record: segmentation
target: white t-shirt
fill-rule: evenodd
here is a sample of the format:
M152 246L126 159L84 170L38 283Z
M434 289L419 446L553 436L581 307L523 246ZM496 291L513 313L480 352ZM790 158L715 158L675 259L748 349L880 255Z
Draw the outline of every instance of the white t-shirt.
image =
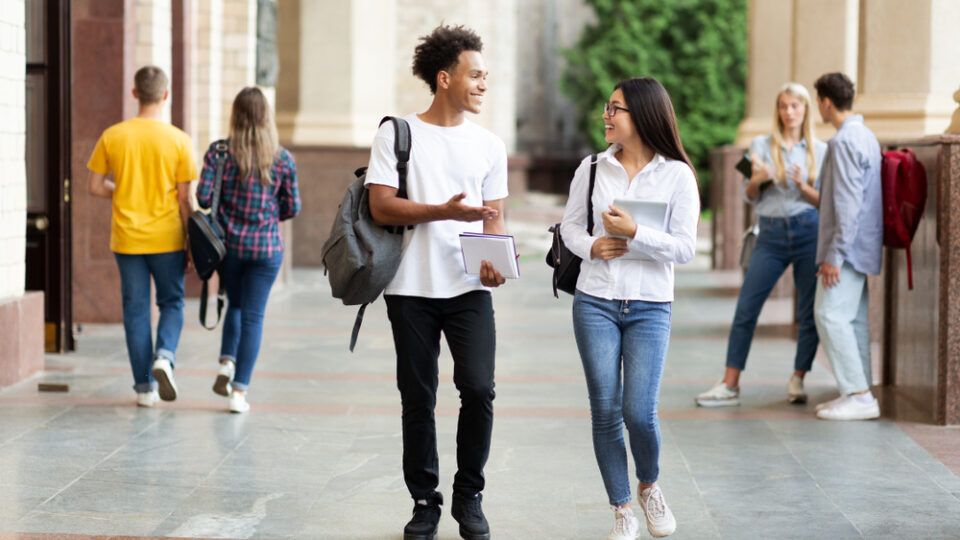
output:
M481 206L483 202L504 199L508 194L506 149L502 140L489 131L467 120L455 127L442 127L421 121L415 114L404 117L411 127L411 152L406 182L409 201L427 204L442 204L458 193L465 193L464 205ZM418 224L404 233L403 256L397 273L383 294L440 298L450 298L476 290L484 290L477 276L467 275L464 269L459 239L461 232L483 232L483 223L446 220ZM371 156L366 175L366 184L378 184L398 188L398 177L394 147L395 132L392 123L388 122L381 126L372 144Z

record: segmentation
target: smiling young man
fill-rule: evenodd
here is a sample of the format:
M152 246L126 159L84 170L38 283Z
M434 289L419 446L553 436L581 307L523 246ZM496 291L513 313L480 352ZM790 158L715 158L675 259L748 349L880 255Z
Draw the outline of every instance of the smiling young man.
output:
M883 229L881 181L881 148L875 136L864 124L862 115L853 114L851 109L855 93L853 82L841 73L827 73L815 82L819 112L823 120L838 129L836 135L829 141L821 177L820 219L816 262L819 266L814 313L819 337L832 366L840 394L839 398L817 406L817 417L828 420L864 420L880 417L879 405L869 389L872 380L868 310L867 274L878 275L881 269Z
M457 470L453 486L452 514L459 524L461 537L471 540L489 539L489 528L481 506L485 464L488 457L493 423L495 328L490 288L504 284L504 278L488 263L483 263L480 276L468 275L463 267L458 235L463 232L504 233L503 203L507 193L507 158L504 144L496 135L466 119L465 113L479 114L486 90L487 70L481 53L482 42L474 32L461 26L441 26L420 40L413 59L413 73L428 84L434 100L425 112L404 117L410 126L412 145L407 178L407 199L397 196L398 180L392 123L384 123L374 140L366 179L372 216L381 225L414 225L404 233L404 250L398 272L384 293L393 333L397 360L397 383L402 402L403 476L414 502L413 516L404 529L404 540L432 540L436 536L443 497L438 491L438 458L434 413L438 383L438 362L441 334L445 337L454 362L453 379L461 398L457 437Z

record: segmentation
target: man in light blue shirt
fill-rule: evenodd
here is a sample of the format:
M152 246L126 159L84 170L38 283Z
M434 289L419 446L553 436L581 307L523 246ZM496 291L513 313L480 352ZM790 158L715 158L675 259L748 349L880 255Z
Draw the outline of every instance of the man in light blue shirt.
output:
M839 131L829 142L822 169L820 200L820 220L817 253L820 280L817 287L814 312L818 333L837 380L840 397L817 407L817 417L830 420L863 420L880 417L879 405L869 389L872 377L868 315L867 274L876 275L881 270L883 232L881 182L881 149L876 137L864 124L862 116L853 114L851 107L855 93L853 84L843 73L828 73L815 82L819 111L824 121L833 125Z

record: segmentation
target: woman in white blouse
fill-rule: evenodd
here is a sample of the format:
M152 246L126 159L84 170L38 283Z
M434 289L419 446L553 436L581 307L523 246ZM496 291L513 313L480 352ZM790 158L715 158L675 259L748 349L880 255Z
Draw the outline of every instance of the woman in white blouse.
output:
M656 79L645 77L619 82L602 110L608 149L596 157L595 185L591 197L595 224L592 232L587 232L587 196L592 156L585 158L575 173L560 230L567 248L583 259L573 306L574 331L588 384L595 454L616 521L608 539L634 539L640 534L639 523L630 506L631 492L623 430L626 425L639 484L638 498L649 532L657 538L673 533L677 524L658 485L660 436L657 406L661 379L668 346L674 286L674 263L687 263L693 258L700 207L696 176L680 140L672 103L664 87ZM663 229L636 224L630 214L612 204L616 198L667 203L667 213Z

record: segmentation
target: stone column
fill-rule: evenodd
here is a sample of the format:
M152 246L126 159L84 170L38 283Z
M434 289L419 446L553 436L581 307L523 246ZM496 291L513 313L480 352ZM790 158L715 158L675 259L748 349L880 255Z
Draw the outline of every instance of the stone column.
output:
M88 175L86 163L102 130L135 114L137 105L130 93L136 68L135 58L136 36L136 0L102 2L98 0L78 0L71 4L72 20L72 175L74 187L72 191L73 275L72 290L75 322L118 322L122 320L119 278L114 258L109 247L111 213L109 201L92 197L87 193L86 182Z
M4 9L0 14L0 109L5 120L0 128L0 170L4 171L0 178L0 387L14 383L42 369L44 364L44 292L24 292L25 272L27 189L26 178L25 69L26 60L25 27L25 4L23 0L16 0L4 3Z
M856 82L858 75L859 0L750 0L748 22L749 32L746 116L740 126L736 143L745 147L753 137L770 132L773 126L775 97L782 84L792 81L804 84L815 98L814 82L821 74L834 71L844 72ZM832 135L833 128L819 122L819 117L814 109L818 138L825 139Z
M395 113L396 0L332 0L321 2L290 0L279 4L279 27L283 30L278 37L281 70L277 101L277 116L281 139L287 144L335 146L368 146L381 116Z
M951 97L960 78L960 40L956 39L957 24L960 19L960 3L948 0L863 0L864 9L861 19L861 70L858 99L854 107L864 115L866 122L881 140L896 140L943 132L949 124L951 115L956 107Z
M163 115L164 120L169 122L171 118L171 110L170 103L178 98L172 91L173 76L172 35L172 0L136 0L136 42L134 56L136 68L148 65L153 65L163 69L170 79L171 83L171 102L164 108Z

